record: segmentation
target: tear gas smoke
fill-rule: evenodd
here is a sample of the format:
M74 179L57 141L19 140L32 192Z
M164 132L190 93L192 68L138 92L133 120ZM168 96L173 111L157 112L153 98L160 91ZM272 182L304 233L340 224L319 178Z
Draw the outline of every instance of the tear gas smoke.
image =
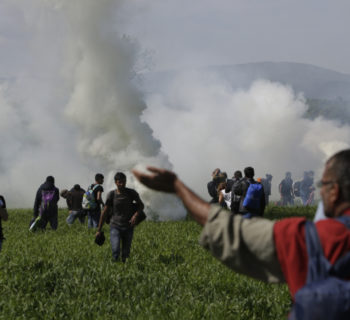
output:
M27 15L23 25L28 24L39 33L27 36L35 38L32 53L40 54L36 67L50 77L50 81L41 81L33 77L35 71L33 67L28 68L29 82L39 86L38 93L33 92L35 103L22 102L19 119L4 98L1 109L11 115L13 119L10 123L11 127L32 138L36 138L36 146L31 157L22 160L23 151L21 146L26 144L21 137L8 136L5 145L18 149L18 154L13 155L15 160L20 159L23 168L17 163L12 163L2 155L1 160L8 166L1 173L12 182L10 186L3 185L2 190L11 202L16 200L16 206L27 205L33 202L33 197L36 189L49 173L58 178L58 186L69 186L79 181L83 186L91 182L96 172L107 173L107 190L114 187L113 177L116 170L128 172L135 167L143 167L148 164L169 168L171 167L166 155L161 152L159 141L155 139L149 126L139 119L146 106L142 100L142 96L131 83L133 67L135 60L135 48L129 40L117 34L115 15L118 10L119 1L103 0L97 2L92 0L65 1L33 1L38 7L22 14ZM153 192L137 184L137 189L146 205L161 218L178 218L184 216L185 212L179 201L172 196ZM15 199L11 196L16 188L21 190L21 197ZM53 64L44 65L50 53L57 58L48 60ZM28 122L29 129L21 128L21 120ZM129 175L128 186L134 186L135 180ZM56 101L49 96L57 90ZM63 23L64 27L54 28L55 23ZM27 181L24 188L21 179L22 175ZM67 119L73 123L75 129L69 127ZM61 48L55 56L53 48ZM58 85L54 90L47 84ZM46 99L40 102L43 91ZM81 156L79 160L75 144ZM12 170L18 175L9 175ZM38 117L31 117L32 111ZM39 128L36 133L33 127ZM21 10L17 6L12 9ZM14 105L21 102L13 101ZM52 44L54 38L58 41ZM23 196L23 201L18 200ZM62 116L63 111L66 119Z
M254 82L248 90L235 90L214 72L187 71L175 77L169 86L160 93L149 95L147 99L148 108L144 114L144 118L152 127L164 150L180 175L197 191L207 198L206 182L210 180L210 174L214 168L219 167L231 176L235 170L243 170L247 166L254 166L257 177L265 177L265 173L272 173L274 189L272 196L278 197L278 184L284 177L286 171L292 171L294 181L303 178L303 171L315 170L316 178L320 177L325 160L336 151L349 147L350 135L350 127L320 118L312 121L302 117L307 109L303 95L294 93L292 89L277 83L261 80Z
M0 34L1 56L0 104L0 132L3 151L0 156L1 193L7 198L10 207L28 207L32 205L36 189L47 175L54 175L61 190L79 182L83 187L91 183L96 172L106 173L105 190L113 188L112 177L117 170L128 172L131 168L149 165L171 168L170 162L183 180L207 198L206 184L214 167L220 167L229 173L249 165L255 166L258 177L268 172L274 175L274 182L288 170L300 178L303 170L313 169L319 173L325 158L338 149L349 146L350 129L324 119L306 120L302 116L306 109L305 100L289 88L276 83L261 81L254 83L249 90L234 91L221 79L209 74L180 74L169 89L147 97L147 108L139 91L132 85L133 71L137 50L133 42L118 34L118 13L120 1L105 0L19 1L5 0L0 6L1 15L16 17L16 25L9 19L0 19L1 30L5 30ZM184 217L184 209L174 197L150 191L136 183L130 175L128 185L136 187L145 203L164 219Z

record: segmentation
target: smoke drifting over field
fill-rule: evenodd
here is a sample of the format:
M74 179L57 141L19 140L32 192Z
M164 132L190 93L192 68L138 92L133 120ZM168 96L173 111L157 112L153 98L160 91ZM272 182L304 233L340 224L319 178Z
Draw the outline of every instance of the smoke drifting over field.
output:
M23 158L23 149L18 145L18 152L11 163L3 156L2 160L7 166L2 175L11 181L10 187L2 186L4 194L18 205L29 205L40 182L49 174L55 175L59 186L69 187L74 183L79 182L84 186L91 182L96 171L107 174L106 189L113 188L113 174L118 170L129 172L134 167L143 167L148 164L169 168L171 167L166 155L161 152L160 143L152 135L152 131L148 125L140 120L140 116L146 107L141 95L131 84L132 74L136 51L132 43L118 34L116 26L115 15L118 11L118 1L103 0L97 2L92 0L72 1L55 1L55 6L40 1L36 2L37 6L29 12L22 11L27 15L23 24L31 27L39 33L33 37L35 44L31 53L39 55L37 68L44 71L49 81L34 78L36 68L29 68L25 75L38 87L36 92L30 93L36 101L44 94L47 99L33 103L14 101L12 108L4 100L2 109L14 110L14 104L20 104L19 119L13 114L10 126L22 135L36 138L33 155ZM153 193L138 185L139 190L145 203L163 218L176 218L184 215L184 210L174 197ZM21 137L9 136L6 145L26 144ZM23 191L21 196L14 200L11 195L16 187ZM41 61L46 61L52 53L51 64L41 66ZM22 127L21 122L28 122L29 132ZM21 187L21 175L26 179L26 187ZM33 126L39 128L38 135L30 130ZM129 185L133 185L133 177L129 176ZM9 171L15 171L18 175L9 175ZM30 117L31 113L35 113L37 117ZM55 99L49 96L55 92ZM17 164L17 158L24 167ZM17 6L12 9L21 11Z
M1 55L0 94L0 130L2 150L0 157L1 192L7 198L10 207L27 207L32 205L36 189L49 173L55 176L58 187L67 189L77 182L86 188L97 171L107 175L106 191L113 187L112 177L117 170L129 171L135 166L140 168L151 165L169 168L173 165L175 171L198 192L206 196L206 184L214 167L220 167L230 173L247 165L253 165L260 176L268 172L280 178L287 169L300 177L303 170L314 169L319 172L326 157L335 151L347 146L350 139L350 130L335 123L319 119L312 121L301 118L306 109L303 97L295 94L290 88L261 80L252 84L249 90L233 91L228 84L210 74L187 73L179 76L167 90L148 96L146 105L141 94L132 84L134 66L136 62L137 48L132 42L118 33L119 1L105 0L19 1L5 0L0 6L1 15L12 19L0 19L1 30L12 30L0 34ZM163 218L177 218L184 215L184 210L173 197L149 191L139 185L135 186L144 201ZM134 186L133 178L129 176L129 185Z
M240 170L249 165L255 167L256 177L265 177L265 173L272 173L274 186L273 195L278 197L277 185L284 177L285 171L291 171L295 180L301 178L305 170L315 170L316 178L320 176L325 160L336 151L349 147L350 131L349 127L341 127L338 123L319 118L313 121L302 118L307 108L303 95L294 93L291 88L264 80L256 80L248 90L233 90L230 85L211 72L207 73L194 71L185 73L174 78L173 82L160 94L150 95L147 100L148 108L145 113L144 117L154 130L170 160L189 183L197 182L196 190L200 190L210 178L210 174L214 168L219 167L231 176L234 170Z

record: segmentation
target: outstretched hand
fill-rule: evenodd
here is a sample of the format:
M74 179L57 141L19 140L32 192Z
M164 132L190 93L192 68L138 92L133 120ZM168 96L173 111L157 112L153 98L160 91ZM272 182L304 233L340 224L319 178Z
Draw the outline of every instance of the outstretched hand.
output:
M141 183L150 188L157 191L161 191L169 193L175 193L175 183L177 180L176 174L168 170L152 167L147 167L147 170L153 174L143 173L139 171L135 170L132 171L135 176Z

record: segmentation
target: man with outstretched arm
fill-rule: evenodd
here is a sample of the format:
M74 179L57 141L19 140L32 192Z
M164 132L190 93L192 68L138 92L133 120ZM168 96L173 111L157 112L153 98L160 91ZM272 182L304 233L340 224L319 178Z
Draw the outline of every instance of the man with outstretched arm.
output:
M216 205L211 205L200 198L183 183L173 172L152 167L148 167L150 174L142 173L134 169L133 173L140 182L152 189L176 194L182 201L195 220L204 227L200 239L201 245L208 250L218 259L230 268L240 273L268 282L287 282L291 294L293 298L296 292L305 285L308 271L308 257L305 239L305 225L306 219L299 217L283 219L279 221L273 221L259 217L246 219L239 215L235 215ZM350 149L339 152L331 157L326 163L321 181L319 182L320 192L323 201L325 214L329 219L320 220L315 224L323 249L324 254L331 264L350 251L350 232L344 224L334 218L342 216L350 218Z

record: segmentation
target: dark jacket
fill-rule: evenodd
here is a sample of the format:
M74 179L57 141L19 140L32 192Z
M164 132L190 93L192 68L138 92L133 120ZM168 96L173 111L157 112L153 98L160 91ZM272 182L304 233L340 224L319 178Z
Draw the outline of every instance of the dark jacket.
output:
M211 198L210 203L218 203L218 194L217 189L218 183L217 185L216 181L212 180L213 181L208 182L207 186L208 192L212 199Z
M83 189L75 190L77 189L72 188L69 192L66 199L68 208L71 211L80 211L84 208L82 208L82 204L83 196L85 192L85 190Z
M36 194L34 205L34 217L38 217L42 200L42 191L46 191L53 190L55 191L54 197L51 203L50 204L49 209L44 212L48 215L50 215L57 214L58 210L57 203L59 200L59 189L55 187L55 185L49 182L46 182L40 186Z

